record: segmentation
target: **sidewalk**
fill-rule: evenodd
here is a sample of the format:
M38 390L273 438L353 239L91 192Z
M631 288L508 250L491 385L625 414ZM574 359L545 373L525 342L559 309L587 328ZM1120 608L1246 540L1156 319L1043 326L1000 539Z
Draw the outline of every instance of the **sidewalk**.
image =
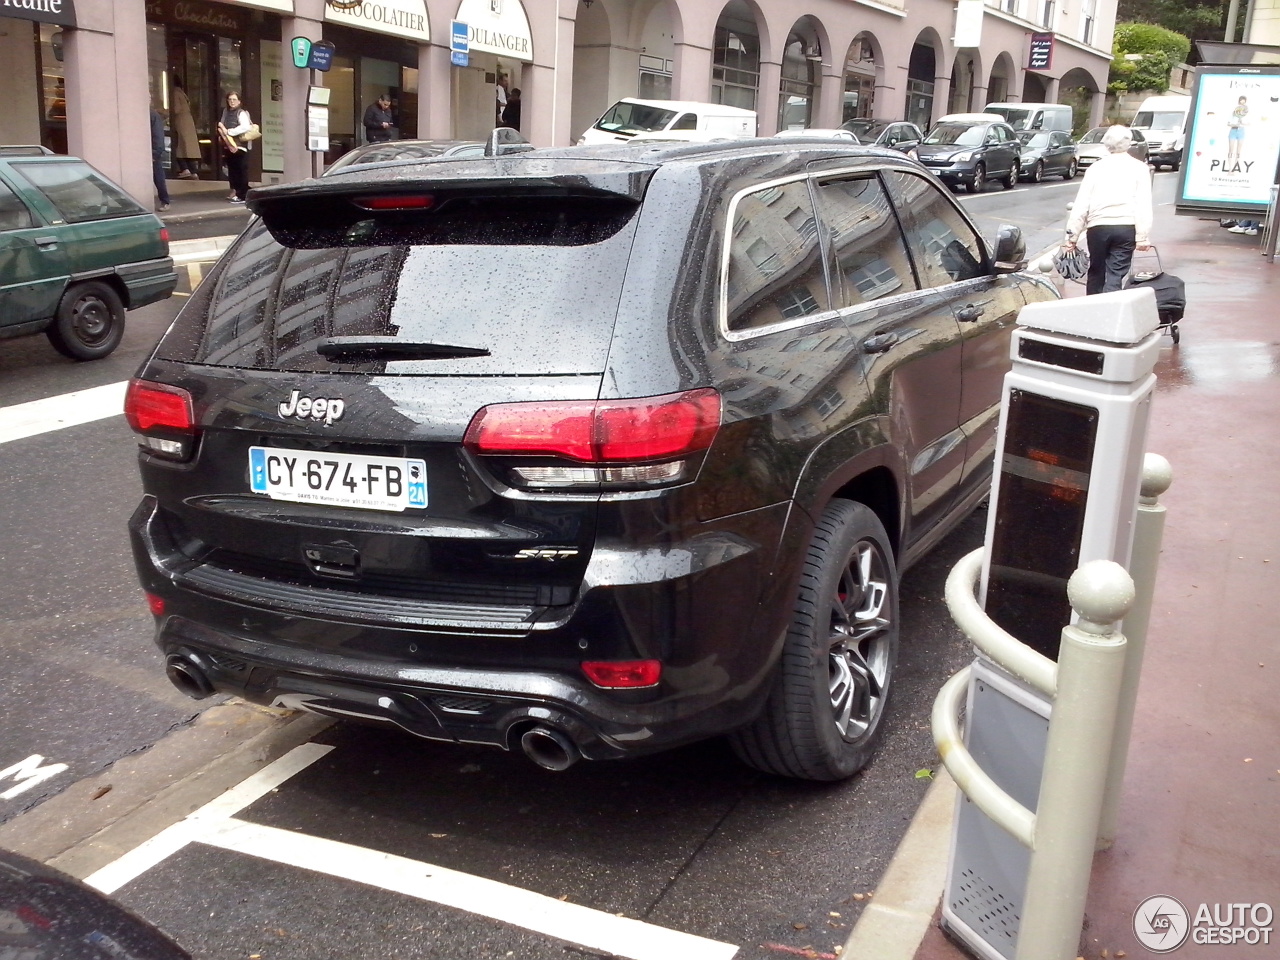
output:
M1080 956L1092 960L1122 956L1132 960L1157 956L1139 944L1133 930L1134 909L1148 896L1167 895L1178 899L1194 919L1202 904L1224 918L1232 905L1267 905L1256 913L1272 928L1269 945L1205 941L1201 927L1172 955L1186 960L1261 960L1280 956L1280 501L1266 488L1280 467L1280 266L1260 257L1258 239L1230 234L1214 222L1175 216L1171 204L1157 207L1154 231L1165 269L1186 280L1188 306L1179 348L1166 335L1156 372L1158 381L1147 448L1170 459L1175 481L1161 500L1169 512L1119 819L1118 838L1112 850L1096 855ZM878 945L855 927L843 960L961 960L969 955L947 939L937 926L937 909L918 946L887 934ZM950 839L949 818L921 813L904 843L906 849L916 834L928 834L928 857L920 857L921 835L906 858L897 858L894 890L911 889L909 880L942 877ZM913 907L883 887L864 916L868 925L890 930L895 911L904 918ZM949 812L949 779L934 786ZM1083 295L1083 287L1067 283L1066 296Z
M241 215L247 220L251 213L243 206L229 203L230 188L226 181L167 179L166 184L171 200L170 208L166 211L155 210L165 223L187 222L213 216Z

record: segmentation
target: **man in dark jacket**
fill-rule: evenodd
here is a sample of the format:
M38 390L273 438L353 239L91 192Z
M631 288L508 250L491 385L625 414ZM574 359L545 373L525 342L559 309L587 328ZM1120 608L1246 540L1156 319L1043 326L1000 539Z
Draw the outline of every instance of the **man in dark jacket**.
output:
M163 211L168 209L170 205L170 198L167 187L163 161L164 161L165 139L164 134L165 122L163 116L153 107L150 112L150 128L153 163L153 181L159 200L159 210Z
M391 128L395 125L391 111L391 101L387 93L379 96L376 102L367 107L363 119L367 142L385 142L391 140Z

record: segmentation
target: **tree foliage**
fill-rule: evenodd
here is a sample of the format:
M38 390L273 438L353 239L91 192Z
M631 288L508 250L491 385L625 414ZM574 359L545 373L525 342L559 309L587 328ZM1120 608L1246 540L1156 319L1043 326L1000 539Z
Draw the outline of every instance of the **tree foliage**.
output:
M1227 3L1222 0L1118 0L1117 22L1138 22L1159 25L1193 40L1222 40L1226 16Z
M1140 22L1116 23L1113 44L1113 58L1109 77L1108 90L1113 93L1148 89L1163 92L1168 89L1169 74L1174 65L1185 60L1190 49L1190 40L1185 36L1158 25Z

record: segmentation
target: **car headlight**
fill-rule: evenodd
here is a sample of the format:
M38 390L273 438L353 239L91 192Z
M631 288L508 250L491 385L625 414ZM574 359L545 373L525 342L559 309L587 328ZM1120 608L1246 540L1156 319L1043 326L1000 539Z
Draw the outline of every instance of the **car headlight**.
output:
M972 159L973 155L973 151L966 151L953 155L951 158L951 162L966 162Z

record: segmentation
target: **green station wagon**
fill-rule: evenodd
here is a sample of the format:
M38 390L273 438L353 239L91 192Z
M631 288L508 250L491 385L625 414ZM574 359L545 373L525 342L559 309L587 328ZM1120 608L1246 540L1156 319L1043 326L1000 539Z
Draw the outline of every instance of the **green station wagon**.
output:
M59 352L77 361L105 357L118 346L124 333L125 311L168 298L178 279L168 252L168 231L160 220L83 160L54 154L39 146L0 146L0 339L43 332Z

